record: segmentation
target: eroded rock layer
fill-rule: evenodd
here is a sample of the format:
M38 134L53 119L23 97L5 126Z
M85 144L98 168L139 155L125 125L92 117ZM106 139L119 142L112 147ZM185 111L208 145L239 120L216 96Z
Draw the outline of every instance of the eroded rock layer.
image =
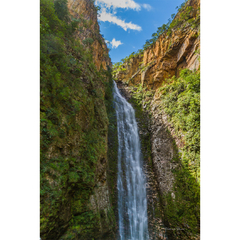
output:
M180 69L187 68L191 70L198 70L200 66L200 62L199 58L200 54L200 25L194 28L191 27L190 23L186 22L179 27L173 29L170 36L166 32L159 36L158 40L150 47L145 50L144 53L130 59L130 60L123 64L124 71L118 71L114 77L119 81L127 82L131 86L141 83L148 87L148 89L154 90L158 88L163 84L165 79L169 78L175 75L179 76ZM192 0L187 2L187 6L192 6L191 12L196 19L199 15L200 0ZM177 14L175 18L177 19L179 14Z

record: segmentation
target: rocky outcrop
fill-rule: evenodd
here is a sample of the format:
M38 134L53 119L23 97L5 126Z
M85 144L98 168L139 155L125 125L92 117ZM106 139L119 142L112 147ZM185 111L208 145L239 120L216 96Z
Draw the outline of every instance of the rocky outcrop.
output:
M122 88L131 93L129 98L133 97L140 85L141 87L142 101L138 106L144 111L148 113L150 120L148 131L151 139L151 156L154 171L160 196L159 202L161 210L161 216L169 239L199 239L200 232L199 186L196 181L187 170L183 168L179 154L184 146L184 136L175 132L174 127L169 121L169 117L165 112L161 102L161 92L157 90L162 86L166 84L166 80L174 76L178 77L181 69L200 70L200 33L199 12L200 0L189 0L186 5L192 7L191 17L195 18L197 23L194 27L187 21L183 21L181 25L172 29L171 34L163 33L154 44L145 50L142 55L140 54L131 58L122 64L121 68L114 73L114 78ZM180 13L178 13L174 19L180 18ZM136 96L136 101L139 102L140 96ZM190 178L191 187L187 182Z
M200 24L196 28L192 28L190 23L186 22L180 26L182 27L173 29L171 35L167 36L167 32L163 33L153 45L145 50L143 54L132 58L122 65L127 70L118 72L114 77L119 81L128 82L130 86L133 86L140 83L148 88L148 89L155 90L163 84L165 79L169 78L175 75L178 76L180 69L187 68L191 70L198 70L200 66L199 53L200 55L200 38L199 34L200 30ZM190 0L187 5L194 7L192 11L194 14L195 18L197 18L196 14L199 13L200 0ZM176 19L179 17L177 14Z
M93 2L90 0L68 0L68 7L70 12L73 17L80 20L80 30L76 32L77 37L80 41L84 43L84 41L89 40L89 41L93 40L93 43L91 45L94 63L97 67L99 71L101 67L106 70L108 66L110 67L112 66L111 61L108 54L108 49L104 39L99 32L99 25L97 19L97 9L93 6Z

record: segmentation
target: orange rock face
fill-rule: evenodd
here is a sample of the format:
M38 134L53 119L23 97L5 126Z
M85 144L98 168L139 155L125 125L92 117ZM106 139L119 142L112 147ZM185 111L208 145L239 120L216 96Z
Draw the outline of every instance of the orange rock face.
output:
M191 26L188 22L185 22L185 26L183 25L179 28L172 29L172 34L168 36L166 33L162 34L153 45L144 51L143 56L136 56L122 66L127 70L118 72L113 77L119 81L127 82L131 85L135 85L140 83L150 89L155 90L161 86L166 78L170 78L175 75L178 76L181 69L187 68L191 70L199 70L200 66L200 62L199 58L200 54L200 26L193 28ZM200 0L190 0L187 5L192 7L192 11L190 14L195 18L200 5ZM179 12L175 17L179 19Z
M68 0L68 7L71 14L74 18L82 20L81 21L80 26L82 29L77 32L77 36L76 37L82 42L87 39L89 38L93 39L93 44L92 42L91 47L93 55L93 59L96 66L99 71L101 67L102 66L104 70L107 70L107 66L112 66L111 61L108 54L108 49L106 44L103 38L99 32L99 26L97 20L97 10L93 7L93 3L89 0Z

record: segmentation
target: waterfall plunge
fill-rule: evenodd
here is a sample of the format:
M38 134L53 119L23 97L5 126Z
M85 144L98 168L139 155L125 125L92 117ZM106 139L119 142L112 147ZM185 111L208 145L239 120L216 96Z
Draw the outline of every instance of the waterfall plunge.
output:
M118 132L118 140L119 144L118 151L118 177L117 181L118 195L118 205L119 227L119 240L149 240L148 231L147 202L146 191L146 180L143 171L143 166L138 129L135 117L135 112L131 105L122 97L114 81L114 97L116 109Z

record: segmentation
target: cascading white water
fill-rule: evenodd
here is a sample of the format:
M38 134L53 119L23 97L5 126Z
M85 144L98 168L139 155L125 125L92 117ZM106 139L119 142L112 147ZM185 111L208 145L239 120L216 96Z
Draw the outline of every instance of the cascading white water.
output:
M119 240L145 240L149 239L148 230L147 204L146 189L146 179L143 170L143 163L137 124L135 117L135 112L131 105L122 97L114 81L114 97L116 109L118 133L118 140L119 144L118 149L118 177L117 181L118 195L118 205L119 227Z

